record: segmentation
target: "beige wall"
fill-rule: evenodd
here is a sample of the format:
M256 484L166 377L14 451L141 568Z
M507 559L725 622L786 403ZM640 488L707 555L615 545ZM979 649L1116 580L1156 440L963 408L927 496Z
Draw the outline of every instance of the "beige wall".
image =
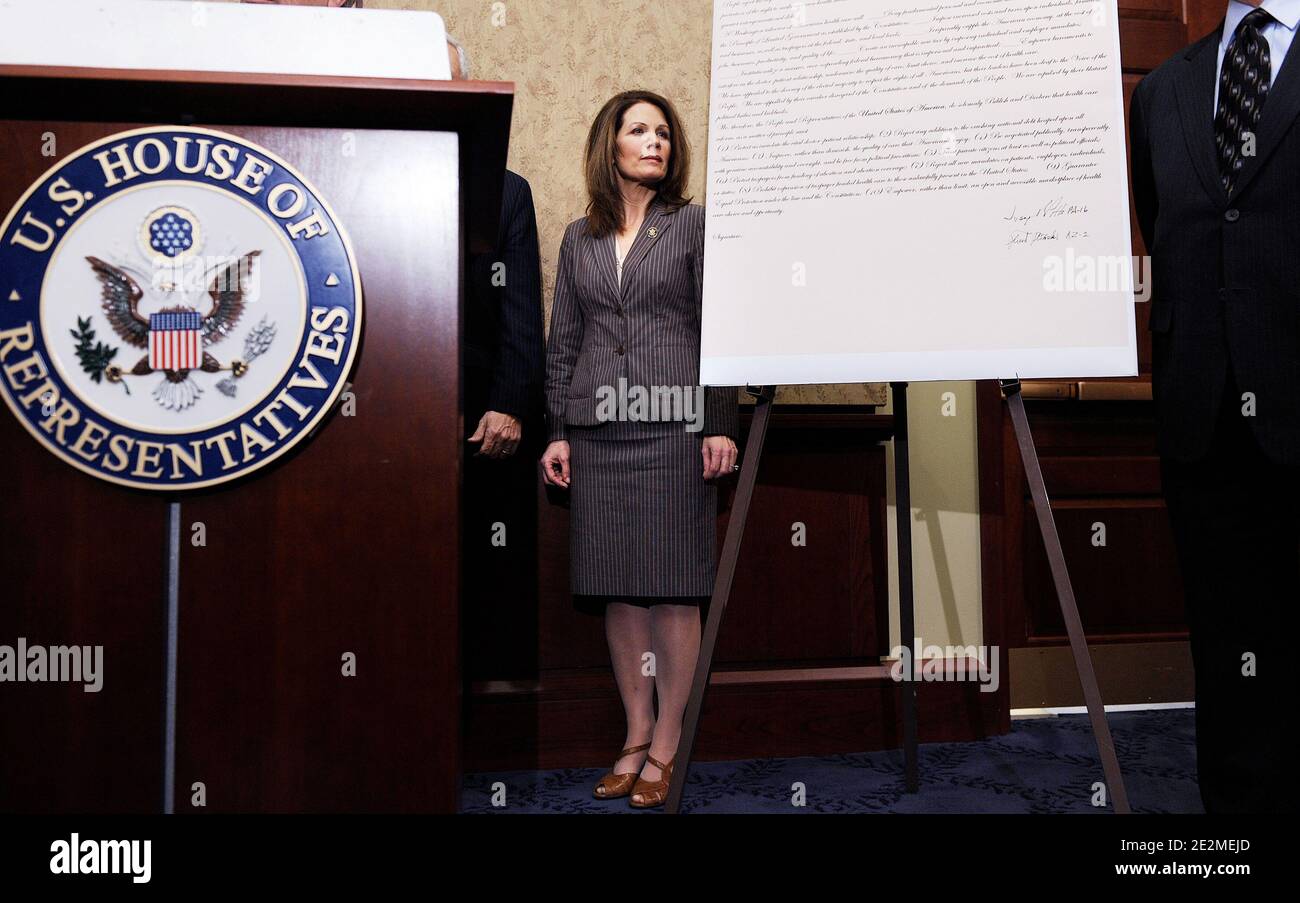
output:
M547 309L552 295L559 241L566 223L585 214L580 158L588 125L603 102L618 91L642 87L665 95L678 105L694 157L689 189L699 204L705 200L712 3L708 0L517 0L493 3L483 0L367 0L367 8L434 9L471 55L471 77L517 83L509 166L530 181L537 207ZM982 632L976 466L974 385L967 383L914 383L910 388L914 563L918 630L925 643L981 643ZM883 387L833 386L784 389L777 398L782 401L861 403L883 400ZM897 566L891 555L890 576L891 600L897 601ZM954 394L955 416L944 416L944 393ZM896 549L891 506L890 549Z

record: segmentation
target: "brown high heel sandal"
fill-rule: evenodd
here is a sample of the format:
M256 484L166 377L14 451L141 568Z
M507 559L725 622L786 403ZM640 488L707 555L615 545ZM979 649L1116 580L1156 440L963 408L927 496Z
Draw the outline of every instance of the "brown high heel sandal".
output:
M647 760L658 767L661 771L660 779L653 781L645 781L638 776L629 795L629 804L635 808L654 808L665 804L668 794L676 756L665 765L651 755L647 754ZM643 798L639 803L634 797L639 795Z
M628 796L634 783L639 776L639 770L635 772L614 774L611 769L597 784L593 790L593 796L599 799L614 799ZM642 745L623 749L618 758L622 758L637 752L648 749L652 745L648 742Z

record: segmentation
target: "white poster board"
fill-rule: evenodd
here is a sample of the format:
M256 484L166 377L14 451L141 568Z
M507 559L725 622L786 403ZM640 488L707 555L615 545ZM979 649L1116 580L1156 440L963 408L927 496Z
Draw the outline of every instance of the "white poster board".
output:
M0 63L8 64L130 69L192 70L276 74L354 76L424 79L450 79L444 21L435 12L330 8L259 4L193 2L189 0L0 0Z
M709 385L764 385L1030 377L1128 376L1137 374L1133 273L1116 3L1108 0L1047 5L1037 0L932 0L925 5L891 0L715 0L700 382Z

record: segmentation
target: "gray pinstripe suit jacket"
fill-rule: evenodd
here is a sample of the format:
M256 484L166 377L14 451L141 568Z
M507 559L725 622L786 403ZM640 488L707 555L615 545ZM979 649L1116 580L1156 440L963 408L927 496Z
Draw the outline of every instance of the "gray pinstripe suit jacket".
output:
M561 246L546 361L546 391L549 437L553 441L566 438L566 426L596 426L598 391L602 386L617 387L623 377L629 386L693 386L698 385L705 209L692 203L672 211L655 198L623 263L620 286L611 235L598 240L587 234L586 216L567 225ZM738 412L736 388L705 389L703 435L738 436Z

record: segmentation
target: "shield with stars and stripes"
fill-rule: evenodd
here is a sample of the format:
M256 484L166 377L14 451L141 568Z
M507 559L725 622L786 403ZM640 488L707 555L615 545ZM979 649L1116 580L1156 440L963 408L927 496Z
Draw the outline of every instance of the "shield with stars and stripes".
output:
M202 344L201 317L197 311L175 311L150 314L149 319L150 328L149 339L149 364L152 369L178 371L198 368L202 361Z

